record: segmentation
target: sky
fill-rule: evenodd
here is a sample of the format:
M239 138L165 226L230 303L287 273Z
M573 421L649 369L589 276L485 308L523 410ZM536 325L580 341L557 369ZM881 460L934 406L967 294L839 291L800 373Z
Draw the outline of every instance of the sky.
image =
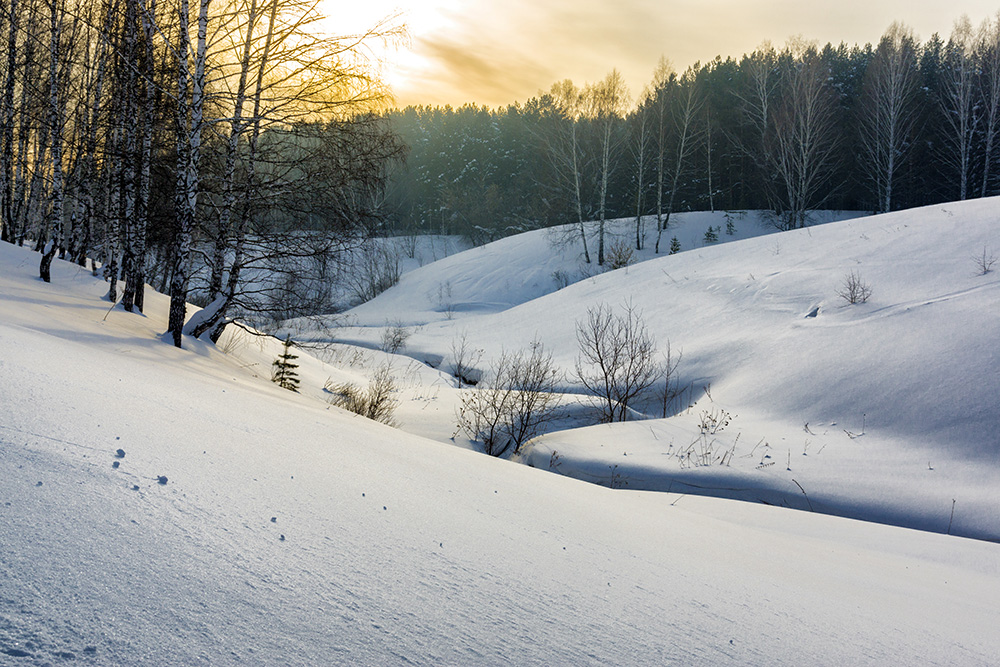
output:
M660 56L666 56L678 71L721 55L738 57L767 40L779 46L795 35L818 42L874 43L893 21L903 21L922 41L936 31L946 38L955 20L966 13L975 25L1000 10L997 0L958 0L946 3L935 0L755 0L416 0L367 0L363 4L326 0L332 30L341 33L357 32L392 14L409 26L409 42L382 52L385 75L393 89L397 105L425 104L458 106L467 102L496 106L526 99L567 77L578 84L600 80L614 67L623 73L634 97L650 79Z

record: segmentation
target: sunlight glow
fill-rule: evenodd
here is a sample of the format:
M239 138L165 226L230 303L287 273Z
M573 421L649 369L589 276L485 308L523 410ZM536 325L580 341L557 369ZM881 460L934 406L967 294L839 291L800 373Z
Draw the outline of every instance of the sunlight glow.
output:
M922 41L936 31L946 40L954 22L965 12L975 25L998 10L993 0L960 0L945 4L932 0L847 0L834 4L803 3L799 0L764 0L750 4L742 0L620 0L614 4L601 0L368 0L360 4L325 0L329 30L339 34L363 32L388 16L397 14L409 30L409 44L373 49L399 105L480 103L495 106L525 99L567 77L580 84L602 78L612 67L621 70L635 95L649 79L660 56L665 55L681 70L698 61L712 60L716 55L739 57L766 40L781 46L792 34L821 42L874 43L893 20L908 24Z

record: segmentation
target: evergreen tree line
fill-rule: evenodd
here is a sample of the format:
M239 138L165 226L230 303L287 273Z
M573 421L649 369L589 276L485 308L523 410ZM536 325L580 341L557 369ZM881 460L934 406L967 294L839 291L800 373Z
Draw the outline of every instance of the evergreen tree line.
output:
M636 246L646 243L642 216L657 215L654 232L657 245L672 212L686 210L771 209L780 228L805 226L809 211L822 208L881 212L998 193L997 132L1000 121L1000 17L975 28L964 16L946 41L936 34L921 45L907 27L895 22L875 46L819 46L793 39L780 51L766 42L751 54L693 65L680 74L662 59L648 85L632 99L617 71L583 88L565 80L523 103L492 109L469 104L460 108L410 107L387 114L392 127L410 148L406 166L393 171L389 194L393 224L399 232L460 233L478 244L523 229L567 223L579 224L585 258L604 264L603 223L607 218L636 217ZM588 248L582 222L598 220L597 248Z
M101 272L109 284L108 298L130 311L143 311L146 282L170 295L169 338L179 347L184 334L217 338L234 317L254 317L310 296L342 249L380 229L389 167L404 151L379 110L386 96L382 85L369 72L362 47L370 39L394 39L398 29L383 23L364 35L336 38L315 31L323 17L312 2L297 0L9 0L0 6L0 239L39 250L41 276L48 281L51 261L57 256ZM196 293L209 308L188 319L185 304Z

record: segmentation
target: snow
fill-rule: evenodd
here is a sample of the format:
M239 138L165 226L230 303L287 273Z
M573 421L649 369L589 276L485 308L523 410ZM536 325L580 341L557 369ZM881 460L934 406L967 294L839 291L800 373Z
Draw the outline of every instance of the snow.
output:
M643 261L625 269L599 274L534 299L535 255L548 247L530 235L498 242L488 265L466 251L407 275L400 284L348 314L357 326L300 334L376 346L381 320L369 313L381 312L414 325L407 354L449 370L452 341L462 335L482 353L483 368L504 349L523 348L536 338L553 352L575 405L582 389L572 376L577 353L576 324L591 306L633 304L662 345L682 354L678 380L687 390L672 419L571 428L595 422L593 414L564 419L562 431L537 438L520 459L532 465L605 485L736 498L985 539L1000 541L1000 438L996 409L1000 386L1000 355L994 342L1000 337L1000 272L980 273L973 257L1000 252L994 198L818 225L791 232L758 236ZM454 275L474 275L478 266L490 275L489 285L504 284L498 275L503 266L511 286L524 275L521 291L508 289L510 307L494 312L473 307L449 320L425 309L421 288ZM440 389L437 412L404 413L403 428L444 442L454 434L455 392ZM868 303L849 305L837 295L851 271L874 288ZM730 426L702 442L698 435L702 414L731 414ZM679 228L690 239L711 214L702 214L697 224ZM491 293L481 303L496 303Z
M996 273L975 277L968 255L997 238L988 200L939 209L827 225L792 234L751 239L643 262L498 311L429 320L409 340L405 357L341 345L300 356L303 394L281 390L268 379L281 342L228 333L218 347L186 339L183 351L163 343L167 298L148 293L146 315L128 314L102 300L108 286L74 266L56 260L51 285L36 279L38 254L0 245L0 665L59 664L72 658L94 664L845 664L997 664L1000 651L995 625L1000 583L1000 544L793 509L669 491L612 490L449 444L457 392L447 374L419 363L420 356L448 357L454 334L464 331L486 359L537 334L563 367L573 363L575 318L597 299L616 304L630 294L657 335L684 349L683 380L712 386L693 409L671 419L587 427L542 436L525 457L538 465L559 448L563 471L636 457L658 483L672 475L691 483L697 474L771 480L756 488L789 484L782 456L808 420L815 442L788 467L814 503L842 509L853 496L858 513L884 520L925 515L941 501L957 497L953 531L996 533ZM670 432L679 448L702 410L714 405L739 415L728 430L769 435L780 472L756 471L758 451L742 465L684 469L662 451ZM398 430L329 407L322 388L326 379L363 381L379 363L392 363L401 383ZM876 290L868 305L840 306L832 293L848 266L860 269ZM406 309L371 311L370 345L387 318L418 322L428 303L414 298ZM469 292L462 302L494 304L501 300ZM856 349L890 343L895 354ZM818 303L819 317L807 322L803 315ZM507 256L512 277L525 268Z

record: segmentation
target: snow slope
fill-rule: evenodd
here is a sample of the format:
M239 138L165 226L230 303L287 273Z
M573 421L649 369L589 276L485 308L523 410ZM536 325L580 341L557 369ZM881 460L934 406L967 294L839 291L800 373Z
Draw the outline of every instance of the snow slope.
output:
M583 262L582 246L577 225L537 230L512 236L449 256L404 274L397 286L350 311L351 322L363 326L382 326L387 316L395 316L408 325L462 318L467 315L498 312L539 297L599 272L597 265L597 224L587 223L589 249L594 263L589 265ZM777 229L765 213L758 211L740 212L688 212L672 215L669 229L662 233L660 253L666 255L672 238L676 237L684 250L705 247L704 236L709 227L718 230L718 244L775 233ZM636 227L634 217L607 222L606 244L609 249L617 243L631 250L635 247ZM646 217L643 223L644 250L631 252L633 264L655 259L655 217ZM814 214L816 224L857 217L858 212L820 211ZM727 224L732 222L732 234L727 233ZM363 331L357 340L366 340Z
M449 370L453 342L461 336L482 353L483 368L504 349L521 349L537 338L553 353L566 378L565 391L582 391L572 374L577 353L576 324L590 307L603 303L615 308L632 302L662 346L683 353L678 380L687 390L674 418L614 426L602 425L550 434L535 441L523 459L529 464L610 486L733 497L930 530L1000 541L1000 319L1000 265L983 275L973 257L1000 253L996 198L837 222L682 252L593 277L536 298L540 245L525 235L494 244L489 259L483 258L484 284L465 283L466 313L451 320L429 310L418 288L474 273L462 253L409 274L398 286L350 313L361 326L304 334L375 345L386 320L415 323L406 353ZM441 388L436 412L422 404L403 420L403 427L446 442L454 433L454 393ZM849 305L837 295L852 272L874 288L868 303ZM730 415L729 426L703 440L698 436L702 417ZM505 308L497 313L497 290L506 291ZM562 423L562 428L594 422L592 418Z
M668 494L610 490L432 442L331 409L321 401L281 390L265 379L279 343L224 344L232 354L190 341L182 351L161 342L167 300L151 293L145 317L108 308L102 283L57 260L51 286L34 278L38 255L0 244L0 651L0 664L226 665L231 664L939 664L992 665L1000 658L995 612L1000 589L1000 545L752 504ZM303 355L303 378L311 384L328 369Z

